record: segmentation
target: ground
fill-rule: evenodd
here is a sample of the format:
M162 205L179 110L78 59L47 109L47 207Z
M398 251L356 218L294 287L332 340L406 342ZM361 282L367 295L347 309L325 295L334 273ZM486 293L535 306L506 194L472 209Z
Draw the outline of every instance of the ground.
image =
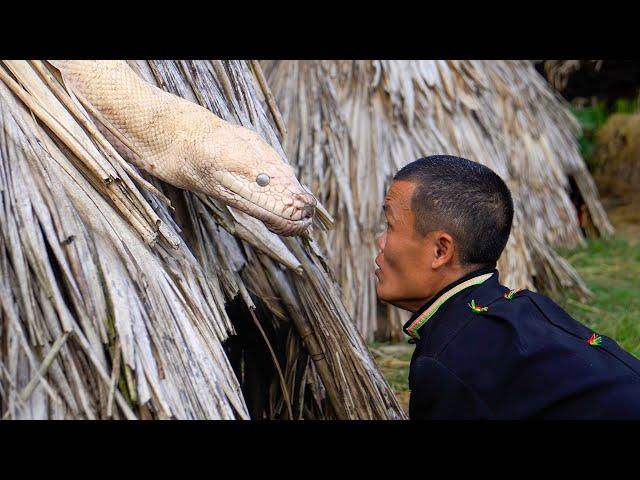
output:
M636 198L627 202L604 200L610 219L617 233L609 239L589 239L586 247L573 250L563 250L559 252L575 267L595 295L589 302L581 303L576 298L568 297L559 304L575 318L595 331L614 339L628 351L640 359L640 264L640 193ZM408 376L409 362L414 346L404 342L392 344L372 343L371 349L375 359L404 409L408 411L409 392L408 387Z

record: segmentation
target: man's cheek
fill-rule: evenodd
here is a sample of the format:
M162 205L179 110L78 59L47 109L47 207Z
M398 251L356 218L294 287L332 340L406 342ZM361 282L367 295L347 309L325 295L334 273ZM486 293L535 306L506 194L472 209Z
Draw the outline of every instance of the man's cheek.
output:
M393 248L389 248L385 250L384 258L386 266L392 269L397 270L400 263L402 254Z
M382 250L382 257L385 263L388 263L393 260L394 255L393 248L393 241L389 241L391 240L387 234L384 247Z

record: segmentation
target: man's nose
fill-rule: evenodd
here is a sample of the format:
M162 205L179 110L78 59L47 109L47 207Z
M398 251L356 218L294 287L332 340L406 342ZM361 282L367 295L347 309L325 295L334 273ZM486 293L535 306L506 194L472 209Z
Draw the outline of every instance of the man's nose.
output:
M380 250L384 250L385 245L386 241L386 231L382 233L376 238L376 243L379 249Z

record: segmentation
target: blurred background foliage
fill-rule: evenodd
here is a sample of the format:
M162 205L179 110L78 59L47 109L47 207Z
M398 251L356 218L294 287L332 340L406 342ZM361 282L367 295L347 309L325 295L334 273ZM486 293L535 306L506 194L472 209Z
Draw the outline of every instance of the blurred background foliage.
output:
M582 136L578 139L580 147L580 151L587 164L592 167L591 161L595 152L596 142L596 133L606 122L609 117L615 113L626 113L630 114L638 111L638 95L634 98L616 98L612 105L605 100L594 97L590 100L590 104L585 105L584 99L579 99L573 102L570 109L573 114L578 120L582 128Z

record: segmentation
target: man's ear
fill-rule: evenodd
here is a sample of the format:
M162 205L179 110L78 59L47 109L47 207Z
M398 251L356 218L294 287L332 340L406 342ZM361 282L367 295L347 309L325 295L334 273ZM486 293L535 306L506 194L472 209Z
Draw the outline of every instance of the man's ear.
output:
M451 235L443 231L436 231L434 234L433 240L431 247L433 250L432 268L437 269L452 262L454 258L455 250L455 246L454 241Z

